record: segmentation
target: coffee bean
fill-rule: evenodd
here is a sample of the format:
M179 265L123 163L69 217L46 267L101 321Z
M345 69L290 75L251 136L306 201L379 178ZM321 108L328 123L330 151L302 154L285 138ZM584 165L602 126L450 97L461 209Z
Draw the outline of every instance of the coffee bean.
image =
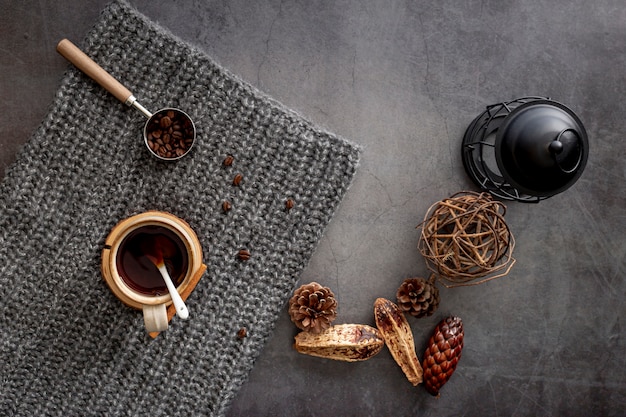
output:
M234 157L231 155L227 155L223 162L223 165L226 166L232 166L232 165L234 161Z
M160 126L165 129L171 126L172 122L171 118L169 116L165 116L160 119Z
M183 113L176 110L169 109L158 112L153 115L146 128L146 138L149 148L157 155L163 158L170 159L179 157L183 155L189 150L193 143L194 139L194 129L193 124L189 118Z
M244 249L242 249L238 252L238 256L240 260L245 261L249 260L251 256L251 254L248 250Z
M244 339L247 335L247 330L245 327L241 327L238 331L237 333L237 337L240 339Z

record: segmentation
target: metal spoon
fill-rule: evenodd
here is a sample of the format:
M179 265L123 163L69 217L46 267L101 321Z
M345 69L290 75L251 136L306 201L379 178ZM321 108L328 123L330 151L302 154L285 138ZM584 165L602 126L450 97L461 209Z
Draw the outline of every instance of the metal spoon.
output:
M165 266L164 262L163 257L159 255L155 257L149 256L161 274L166 284L168 290L172 299L173 304L176 310L177 315L182 319L187 319L189 316L189 312L186 305L177 290Z
M68 39L63 39L58 44L56 49L64 57L84 73L98 83L120 101L130 107L131 106L137 109L148 118L144 128L144 141L151 153L159 159L170 161L179 159L188 154L195 143L196 135L196 130L192 120L186 113L181 110L173 108L162 109L153 114L138 102L135 96L123 85L90 58ZM168 140L164 141L161 135L169 135ZM174 130L178 126L178 130Z
M141 249L144 255L156 266L164 280L170 295L177 314L182 319L187 319L189 316L189 312L186 305L175 286L165 265L164 258L170 256L174 249L172 249L172 245L167 239L163 239L157 236L152 240L143 242Z

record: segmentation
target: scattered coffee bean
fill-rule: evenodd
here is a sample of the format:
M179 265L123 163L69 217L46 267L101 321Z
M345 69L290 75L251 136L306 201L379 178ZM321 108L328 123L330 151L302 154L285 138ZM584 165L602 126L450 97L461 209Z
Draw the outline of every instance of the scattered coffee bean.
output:
M295 201L292 199L290 198L286 200L285 205L285 209L286 211L290 211L295 205Z
M190 148L194 140L195 131L192 121L183 112L172 109L166 109L155 113L149 121L146 127L146 137L149 148L157 155L166 159L173 159L184 155Z
M234 161L234 157L231 155L229 155L224 159L223 164L224 166L228 166L227 167L232 165Z
M240 260L245 261L249 260L251 256L250 252L247 250L243 249L238 252L238 256Z
M246 337L247 335L247 329L245 327L241 327L238 331L237 333L237 337L240 339L242 339Z
M232 206L230 202L228 201L223 201L222 206L222 208L225 213L231 210Z
M242 180L243 180L243 175L239 173L239 174L236 175L233 180L233 184L234 186L238 186L240 185Z

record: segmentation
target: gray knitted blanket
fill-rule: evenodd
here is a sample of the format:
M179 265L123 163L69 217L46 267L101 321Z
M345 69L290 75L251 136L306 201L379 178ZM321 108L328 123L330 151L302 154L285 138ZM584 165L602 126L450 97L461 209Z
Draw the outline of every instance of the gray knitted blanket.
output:
M191 154L174 163L162 163L148 153L141 137L145 118L137 110L126 107L70 65L47 116L8 172L0 187L0 413L4 416L148 416L223 415L253 366L289 296L354 175L361 149L319 128L275 102L221 68L200 51L169 34L121 0L108 6L81 46L86 53L128 87L146 108L178 107L190 114L196 124L198 141ZM120 219L148 210L164 210L183 218L194 228L202 244L207 271L187 301L191 316L186 322L174 318L168 330L152 340L145 331L141 312L125 306L110 292L99 270L105 236ZM246 263L236 255L243 247L252 253ZM240 340L236 332L246 326L248 336ZM232 166L222 164L227 154L235 157ZM224 214L222 201L231 201L232 209ZM287 198L296 202L292 210L284 210ZM233 178L240 173L244 179L234 187Z

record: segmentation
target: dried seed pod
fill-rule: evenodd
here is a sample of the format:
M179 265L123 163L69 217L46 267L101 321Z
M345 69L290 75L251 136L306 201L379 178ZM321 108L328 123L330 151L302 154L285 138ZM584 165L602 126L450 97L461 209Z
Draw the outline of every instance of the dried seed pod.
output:
M439 391L444 384L448 381L455 370L460 359L463 346L464 333L462 321L459 317L447 317L438 324L429 340L427 349L424 354L423 362L424 378L425 386L429 393L435 396L439 396Z
M294 347L298 352L308 355L330 359L350 362L367 360L380 352L385 342L379 330L371 326L358 324L339 324L326 329L320 333L315 334L311 332L304 331L296 335Z
M399 365L409 381L415 386L422 382L422 368L416 354L413 335L409 324L404 315L397 305L391 301L383 298L377 298L374 304L374 312L376 324L383 335L387 346L394 359Z

